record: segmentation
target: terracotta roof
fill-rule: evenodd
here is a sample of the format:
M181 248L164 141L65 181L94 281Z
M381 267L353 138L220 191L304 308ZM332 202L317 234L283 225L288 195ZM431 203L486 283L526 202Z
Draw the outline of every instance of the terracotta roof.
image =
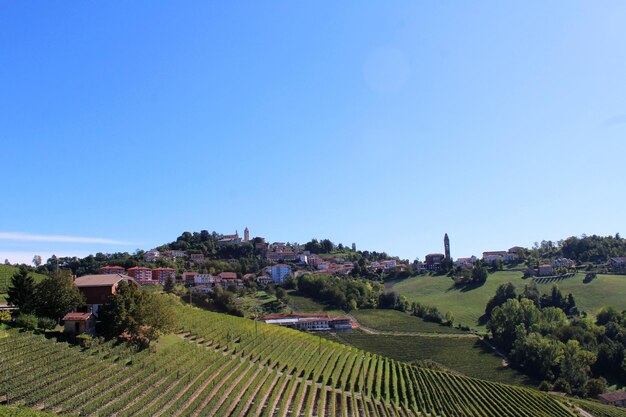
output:
M124 268L120 266L104 266L99 269L117 269L124 270Z
M599 398L608 402L622 401L626 400L626 391L614 391L616 392L611 392L603 394L598 395L598 399Z
M237 274L233 272L223 272L219 274L219 277L222 279L235 279L237 278Z
M121 274L100 274L98 275L87 275L76 278L74 282L77 287L109 287L114 285L121 281L126 281L135 282L133 278L129 276Z
M175 269L171 268L163 267L161 268L156 268L152 270L154 271L175 271Z
M135 270L152 270L151 268L145 267L136 266L136 267L129 268L128 271Z
M64 321L72 320L75 321L85 321L90 319L93 315L91 312L84 313L78 312L73 312L66 314L63 318Z

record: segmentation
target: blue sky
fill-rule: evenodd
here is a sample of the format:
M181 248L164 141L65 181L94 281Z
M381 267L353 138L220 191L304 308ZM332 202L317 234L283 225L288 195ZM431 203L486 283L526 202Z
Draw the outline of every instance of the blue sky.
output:
M626 3L618 1L588 2L364 2L64 2L55 4L0 1L0 176L3 190L0 205L0 258L28 262L34 253L63 255L145 249L173 240L183 231L214 230L228 234L248 226L253 236L264 236L273 241L306 241L315 236L412 259L442 249L443 233L450 234L453 257L581 234L624 234L626 120Z

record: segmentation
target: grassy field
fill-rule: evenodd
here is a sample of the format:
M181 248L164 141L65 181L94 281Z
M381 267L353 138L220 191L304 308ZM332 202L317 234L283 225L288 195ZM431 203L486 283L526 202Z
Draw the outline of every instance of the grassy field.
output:
M296 312L305 313L318 313L322 312L328 314L332 316L338 316L345 315L345 312L341 310L331 309L329 307L315 301L310 298L300 295L294 291L288 291L288 303Z
M454 288L451 279L446 276L422 276L414 277L395 283L391 288L398 293L404 295L411 301L415 301L436 307L443 312L450 311L454 316L455 322L474 328L482 330L479 320L489 299L494 295L497 287L503 283L511 282L520 290L532 280L522 278L522 273L513 271L500 271L489 275L488 280L483 286L466 291ZM557 282L558 286L565 295L572 292L580 309L594 316L604 305L611 305L620 310L626 309L626 280L626 276L608 275L599 275L591 283L583 284L584 274L577 274L573 277ZM538 288L545 293L549 292L553 283L538 284Z
M450 369L468 376L509 384L536 385L536 381L533 381L526 376L512 369L503 366L501 358L490 351L478 338L394 335L374 335L358 332L337 334L337 338L345 343L358 348L390 357L405 362L411 362L417 360L432 360Z
M14 266L4 265L0 265L0 303L6 303L6 293L7 289L10 284L12 276L20 269ZM37 283L46 277L44 275L36 273L32 273L32 275Z
M441 333L452 334L467 333L457 329L453 328L422 320L422 319L409 314L394 310L387 310L369 309L352 312L352 314L362 326L381 331L402 332L427 333Z

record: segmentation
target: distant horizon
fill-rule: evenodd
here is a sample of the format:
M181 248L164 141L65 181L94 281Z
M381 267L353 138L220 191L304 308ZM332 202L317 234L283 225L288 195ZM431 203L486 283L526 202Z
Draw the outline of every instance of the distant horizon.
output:
M32 260L35 255L41 256L44 263L53 255L59 257L71 257L75 256L81 258L100 253L110 254L118 252L127 252L131 254L137 249L146 251L172 242L185 231L165 242L157 243L149 247L136 247L132 250L120 249L109 246L112 250L78 251L74 252L70 251L66 251L56 252L44 249L40 251L22 251L12 252L0 251L0 261L8 259L11 264L25 264L32 265ZM517 246L521 246L525 248L532 248L535 243L540 243L544 240L547 241L551 240L555 243L573 236L580 238L584 235L589 236L614 236L621 233L617 232L612 234L602 235L595 233L568 236L557 239L547 239L537 240L529 244L511 244L505 247L489 248L485 248L473 253L458 255L454 254L454 242L450 235L451 251L451 255L453 259L475 256L480 258L483 252L501 250L507 250L512 247ZM440 248L411 257L402 256L398 254L382 249L383 250L372 249L365 247L359 247L358 242L338 242L331 239L336 245L340 243L349 248L354 243L355 243L358 251L368 250L369 251L386 252L389 256L412 261L417 258L422 262L426 254L431 253L444 253L443 236L442 235ZM313 238L303 241L284 239L269 239L264 236L258 236L251 233L251 240L255 237L263 237L267 239L269 243L280 242L297 243L302 246ZM200 230L185 230L192 233L202 231ZM76 237L76 239L93 239L95 238ZM325 239L328 237L315 237L317 240ZM221 234L230 234L217 231L215 232ZM0 240L4 233L0 232ZM215 231L205 229L201 229L210 231L210 233Z
M12 259L38 253L78 254L147 248L171 241L185 231L214 230L229 234L248 226L254 236L302 242L317 237L412 259L443 249L443 233L450 235L452 257L583 234L612 235L626 228L624 166L626 151L626 41L626 2L496 2L271 2L217 3L192 0L184 3L112 2L45 4L7 2L0 13L0 79L4 80L0 103L0 175L4 202L0 206L0 257Z

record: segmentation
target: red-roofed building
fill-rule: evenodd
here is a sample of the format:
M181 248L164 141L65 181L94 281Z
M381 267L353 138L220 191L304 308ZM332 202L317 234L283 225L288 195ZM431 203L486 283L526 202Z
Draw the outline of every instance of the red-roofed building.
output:
M157 281L163 285L170 277L174 282L176 279L176 270L172 268L156 268L152 270L152 280Z
M81 293L85 298L85 304L91 308L94 314L98 315L98 310L101 305L108 303L110 299L116 292L120 282L125 281L137 285L133 278L129 276L120 274L100 274L98 275L87 275L76 278L74 283Z
M90 334L95 334L95 328L96 322L94 314L90 311L85 313L77 312L72 312L67 314L63 317L64 325L64 332L71 335L77 335L85 333Z
M124 268L120 266L104 266L99 269L99 274L123 274L126 272L125 268Z
M157 283L152 281L152 270L151 268L136 266L138 267L132 267L127 270L128 275L134 278L138 283L142 284L146 284Z
M603 403L619 407L626 407L626 391L616 391L598 395L598 399Z

